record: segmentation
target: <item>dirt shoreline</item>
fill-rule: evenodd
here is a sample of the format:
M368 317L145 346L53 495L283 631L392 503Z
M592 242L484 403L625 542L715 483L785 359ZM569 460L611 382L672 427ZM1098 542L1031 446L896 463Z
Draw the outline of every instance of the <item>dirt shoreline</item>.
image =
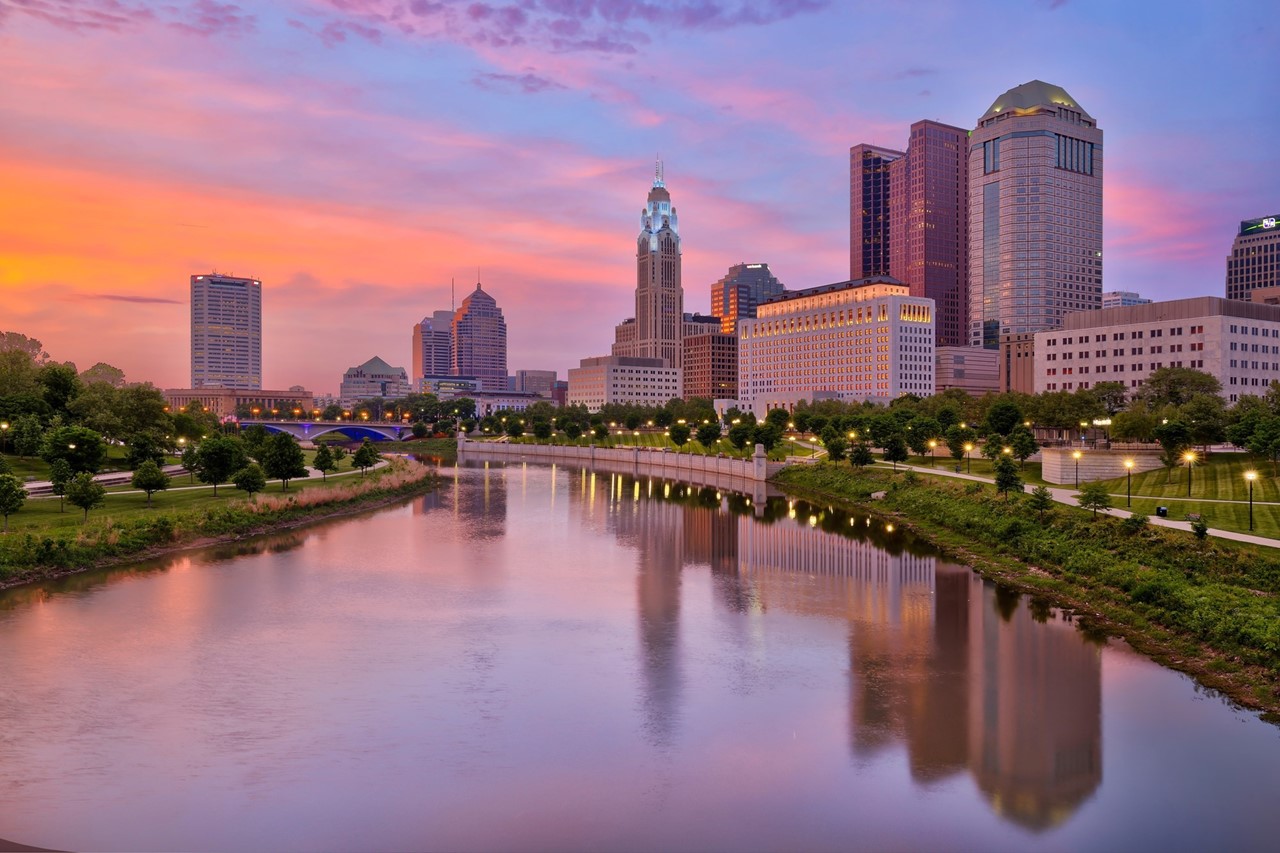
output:
M1090 600L1087 591L1073 587L1073 592L1045 589L1027 579L1039 576L1050 577L1061 582L1061 577L1015 558L981 551L951 541L956 532L880 506L855 502L844 495L774 483L777 487L799 499L827 503L849 510L868 512L894 522L935 547L947 557L970 568L981 576L1009 587L1020 593L1047 600L1052 606L1069 613L1082 630L1120 639L1136 651L1161 665L1187 675L1245 709L1259 712L1265 722L1280 726L1280 690L1270 672L1263 667L1238 664L1235 670L1219 670L1214 665L1233 658L1189 637L1149 623L1146 631L1111 618L1099 611L1101 605ZM1259 687L1269 687L1270 700L1260 699L1257 694ZM1188 656L1184 649L1188 643L1195 643L1196 653Z
M152 560L187 551L195 550L277 534L320 522L382 508L426 493L438 487L438 478L432 473L416 483L417 488L406 488L394 494L388 494L337 506L318 507L316 513L305 513L299 516L219 536L207 536L154 546L127 554L101 558L87 565L67 568L48 567L32 569L10 578L0 580L0 591L23 586L57 580L88 572L112 568L125 564Z

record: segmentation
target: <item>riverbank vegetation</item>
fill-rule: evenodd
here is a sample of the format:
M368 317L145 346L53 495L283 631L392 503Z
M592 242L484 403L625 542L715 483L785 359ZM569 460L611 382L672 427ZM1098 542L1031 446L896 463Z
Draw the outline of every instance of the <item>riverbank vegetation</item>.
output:
M68 517L74 524L29 525L25 530L16 527L0 538L0 587L116 562L139 559L169 549L271 532L315 519L357 511L427 491L437 483L433 468L409 459L394 458L383 468L371 471L367 477L347 476L324 485L321 480L295 484L289 491L255 495L248 500L229 496L243 494L227 488L216 500L207 489L166 496L177 499L147 511L143 494L113 496L106 508L91 515L87 523L80 523L79 512L58 513L58 501L38 501L42 515Z
M779 474L778 485L805 498L867 506L896 517L993 579L1045 596L1125 638L1132 646L1175 668L1184 670L1246 705L1280 715L1280 552L1154 527L1141 520L1124 520L1059 505L1039 509L1030 497L1001 498L992 486L968 482L941 482L930 478L829 464L789 468Z

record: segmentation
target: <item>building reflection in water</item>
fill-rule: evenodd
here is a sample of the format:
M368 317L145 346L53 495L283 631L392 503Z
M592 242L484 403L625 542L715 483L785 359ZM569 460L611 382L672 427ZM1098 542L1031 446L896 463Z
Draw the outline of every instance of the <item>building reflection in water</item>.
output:
M569 472L571 497L586 504L587 514L636 550L638 605L647 734L655 745L670 745L679 716L681 687L680 644L681 569L694 563L710 566L717 604L729 613L777 610L847 622L851 677L849 707L851 748L856 759L869 760L886 748L905 745L913 780L925 785L968 772L998 815L1032 830L1043 830L1066 820L1101 783L1101 651L1052 609L1031 607L961 566L949 564L884 523L794 501L770 499L765 509L742 497L679 484L609 474Z
M478 472L478 476L462 476L458 470L441 472L443 481L440 487L414 500L411 511L417 516L444 509L450 510L455 516L466 520L468 537L477 540L495 540L505 536L508 516L508 478L512 476L513 469L485 462L473 466Z

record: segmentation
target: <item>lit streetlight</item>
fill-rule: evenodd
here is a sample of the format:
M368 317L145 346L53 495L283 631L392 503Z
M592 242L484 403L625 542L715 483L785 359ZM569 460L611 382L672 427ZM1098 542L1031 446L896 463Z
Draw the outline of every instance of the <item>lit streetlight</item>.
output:
M932 439L928 441L931 468L935 466L935 449L937 445L937 441Z
M1075 465L1075 487L1079 489L1079 462L1082 456L1082 452L1078 451L1073 451L1072 455Z
M1257 477L1257 472L1251 470L1245 472L1244 476L1248 483L1249 489L1249 530L1252 531L1254 526L1253 517L1253 492L1254 482Z
M971 473L971 452L974 448L973 443L966 442L963 447L966 455L966 465L967 473Z
M1132 471L1135 463L1133 459L1125 459L1123 463L1126 469L1127 479L1127 496L1126 506L1131 508L1131 483Z
M1192 474L1192 467L1196 460L1196 453L1189 451L1183 455L1183 461L1186 462L1188 469L1187 492L1188 497L1191 497Z
M3 447L7 448L7 433L10 427L10 423L6 422L0 422L0 438L3 442Z

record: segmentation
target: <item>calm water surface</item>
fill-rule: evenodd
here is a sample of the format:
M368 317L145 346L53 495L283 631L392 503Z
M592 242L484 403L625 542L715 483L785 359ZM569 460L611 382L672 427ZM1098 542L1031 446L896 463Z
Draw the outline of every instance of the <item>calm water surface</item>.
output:
M208 551L0 595L0 838L60 849L836 850L856 849L1071 850L1273 849L1280 830L1280 732L1118 645L1101 645L1044 604L1005 593L876 522L777 499L766 504L705 489L564 468L495 467L451 472L442 491L407 505L235 549Z

